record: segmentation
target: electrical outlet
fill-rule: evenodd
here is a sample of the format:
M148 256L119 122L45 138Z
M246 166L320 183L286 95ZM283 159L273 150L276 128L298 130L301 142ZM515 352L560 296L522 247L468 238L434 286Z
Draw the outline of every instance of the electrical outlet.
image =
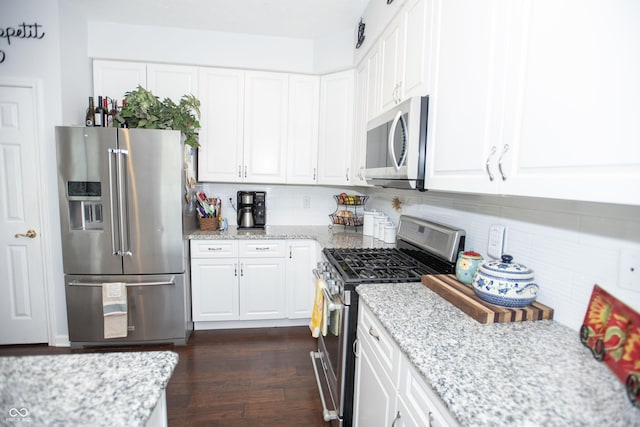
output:
M640 292L640 250L628 248L622 248L620 250L618 274L619 287L639 292Z
M311 207L311 200L310 196L303 196L302 205L303 208L306 209L310 209Z
M233 196L228 196L226 197L227 201L227 207L233 207Z
M504 243L505 239L506 227L499 225L492 225L489 231L488 254L491 258L500 259L503 253L505 247Z

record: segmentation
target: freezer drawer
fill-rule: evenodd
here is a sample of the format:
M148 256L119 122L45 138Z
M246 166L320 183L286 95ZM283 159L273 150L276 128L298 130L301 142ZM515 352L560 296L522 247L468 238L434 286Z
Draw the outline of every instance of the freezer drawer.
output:
M179 345L185 345L190 331L190 311L187 311L185 303L185 275L115 276L75 276L67 275L65 279L69 336L72 347L129 343L150 343L169 342ZM102 282L125 282L127 286L127 315L128 333L127 337L110 339L104 339L104 330L102 300Z

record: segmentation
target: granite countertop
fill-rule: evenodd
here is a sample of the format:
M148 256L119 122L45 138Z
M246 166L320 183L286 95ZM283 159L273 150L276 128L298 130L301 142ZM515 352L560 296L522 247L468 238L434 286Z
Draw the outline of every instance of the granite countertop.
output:
M480 324L420 283L368 284L356 287L360 298L370 308L434 391L438 394L453 416L464 426L640 426L640 409L633 407L627 398L624 386L604 364L595 360L589 349L581 344L578 333L554 321L545 321L493 324Z
M197 230L185 237L191 240L214 239L235 239L239 240L256 239L307 239L316 240L322 248L332 248L336 247L347 248L353 248L357 247L368 248L393 248L396 244L387 244L370 236L363 236L361 227L356 229L347 229L343 226L334 226L332 229L327 226L311 226L307 225L293 226L266 226L265 229L238 229L237 226L230 226L228 230L224 231L207 231Z
M162 394L178 361L178 354L169 351L147 352L93 353L35 356L0 357L0 425L27 423L40 426L144 426Z

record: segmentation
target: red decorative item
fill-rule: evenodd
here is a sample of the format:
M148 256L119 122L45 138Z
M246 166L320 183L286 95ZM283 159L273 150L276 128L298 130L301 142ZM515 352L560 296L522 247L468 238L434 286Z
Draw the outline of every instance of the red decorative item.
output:
M629 399L636 407L640 407L640 314L633 310L595 284L590 301L580 333L581 342L590 349L597 360L603 361L626 386Z

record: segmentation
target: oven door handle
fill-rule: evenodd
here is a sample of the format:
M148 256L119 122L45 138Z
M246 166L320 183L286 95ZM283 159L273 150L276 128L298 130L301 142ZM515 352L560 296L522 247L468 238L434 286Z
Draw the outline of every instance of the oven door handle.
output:
M323 353L319 351L317 352L311 351L310 354L314 371L316 382L320 396L323 410L323 418L325 422L328 422L339 418L337 411L333 410L329 410L327 406L317 366L317 359L322 359Z

